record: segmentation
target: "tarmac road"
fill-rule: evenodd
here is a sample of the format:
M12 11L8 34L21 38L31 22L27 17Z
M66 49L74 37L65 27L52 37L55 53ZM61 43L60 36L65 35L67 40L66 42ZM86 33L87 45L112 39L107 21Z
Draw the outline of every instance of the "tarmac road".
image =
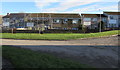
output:
M74 61L80 62L81 64L85 64L93 67L100 68L117 68L118 66L118 47L114 46L72 46L74 45L70 46L64 46L66 45L62 46L52 46L50 45L46 46L42 45L44 46L17 46L19 47L32 50L34 51L46 53L54 55L61 58L65 58L70 59Z
M46 53L52 54L56 56L61 58L65 58L73 60L79 62L83 64L85 64L98 68L118 68L118 54L119 56L118 52L120 49L117 48L120 48L116 46L118 46L118 36L113 36L109 37L96 38L82 39L73 40L63 41L55 41L39 40L22 40L6 39L2 39L2 45L10 45L23 48L25 49L29 49L34 51Z

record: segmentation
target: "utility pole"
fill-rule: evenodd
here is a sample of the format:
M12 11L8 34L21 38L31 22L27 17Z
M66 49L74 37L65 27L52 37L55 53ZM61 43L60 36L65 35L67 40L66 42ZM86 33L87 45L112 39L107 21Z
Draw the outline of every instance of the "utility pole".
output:
M85 34L85 30L86 26L84 24L84 15L81 15L81 22L82 26L82 30Z

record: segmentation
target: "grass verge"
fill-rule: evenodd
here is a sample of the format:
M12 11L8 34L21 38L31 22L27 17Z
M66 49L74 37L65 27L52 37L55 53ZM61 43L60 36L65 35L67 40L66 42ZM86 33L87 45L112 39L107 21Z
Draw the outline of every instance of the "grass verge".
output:
M52 55L44 53L37 52L26 49L18 48L20 47L6 46L2 46L2 51L3 49L2 54L3 52L3 57L10 60L15 68L84 68L88 67L88 66L81 64L80 64L76 62L74 62L70 60L58 58Z
M14 34L10 33L4 33L0 34L1 35L3 36L0 36L0 37L8 39L27 39L40 40L66 40L73 39L86 38L100 37L105 36L115 35L119 33L117 32L120 31L120 30L115 30L113 31L109 31L98 33L89 33L85 34L75 33L67 33L57 34L59 33L55 34L56 33L48 34L41 34L27 33L18 33Z

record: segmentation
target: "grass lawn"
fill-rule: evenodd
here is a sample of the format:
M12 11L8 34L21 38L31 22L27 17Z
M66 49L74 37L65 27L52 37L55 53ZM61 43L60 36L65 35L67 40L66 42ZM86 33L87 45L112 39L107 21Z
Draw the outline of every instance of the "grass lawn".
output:
M7 59L9 59L15 68L83 68L90 67L82 64L77 63L79 62L74 62L70 60L66 59L58 58L52 55L44 53L37 52L26 49L18 48L20 47L6 46L2 46L2 54L3 54L2 56Z
M56 33L58 34L54 33L49 33L41 34L27 33L18 33L14 34L10 33L4 33L0 34L3 36L0 36L0 37L10 39L29 39L42 40L66 40L73 39L86 38L96 37L107 36L114 35L118 34L118 31L120 31L120 30L113 30L115 31L109 31L98 33L89 33L85 34L75 33L58 33L60 34Z

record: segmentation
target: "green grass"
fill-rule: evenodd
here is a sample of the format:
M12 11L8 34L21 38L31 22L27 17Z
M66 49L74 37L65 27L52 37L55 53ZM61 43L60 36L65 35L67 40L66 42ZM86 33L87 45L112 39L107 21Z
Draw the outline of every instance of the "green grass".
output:
M20 47L6 46L2 46L2 54L4 55L2 55L4 58L9 59L15 68L83 68L90 67L85 65L84 65L77 62L74 62L70 60L66 59L58 58L52 55L44 53L37 52L26 49L18 48Z
M2 38L13 39L29 39L42 40L67 40L72 39L85 38L97 37L106 36L114 35L118 34L118 31L120 31L120 30L115 30L113 31L109 31L98 33L89 33L85 34L75 33L58 33L60 34L56 33L58 34L53 33L49 34L45 33L47 34L41 34L27 33L18 33L14 34L10 33L4 33L0 34L2 35Z

